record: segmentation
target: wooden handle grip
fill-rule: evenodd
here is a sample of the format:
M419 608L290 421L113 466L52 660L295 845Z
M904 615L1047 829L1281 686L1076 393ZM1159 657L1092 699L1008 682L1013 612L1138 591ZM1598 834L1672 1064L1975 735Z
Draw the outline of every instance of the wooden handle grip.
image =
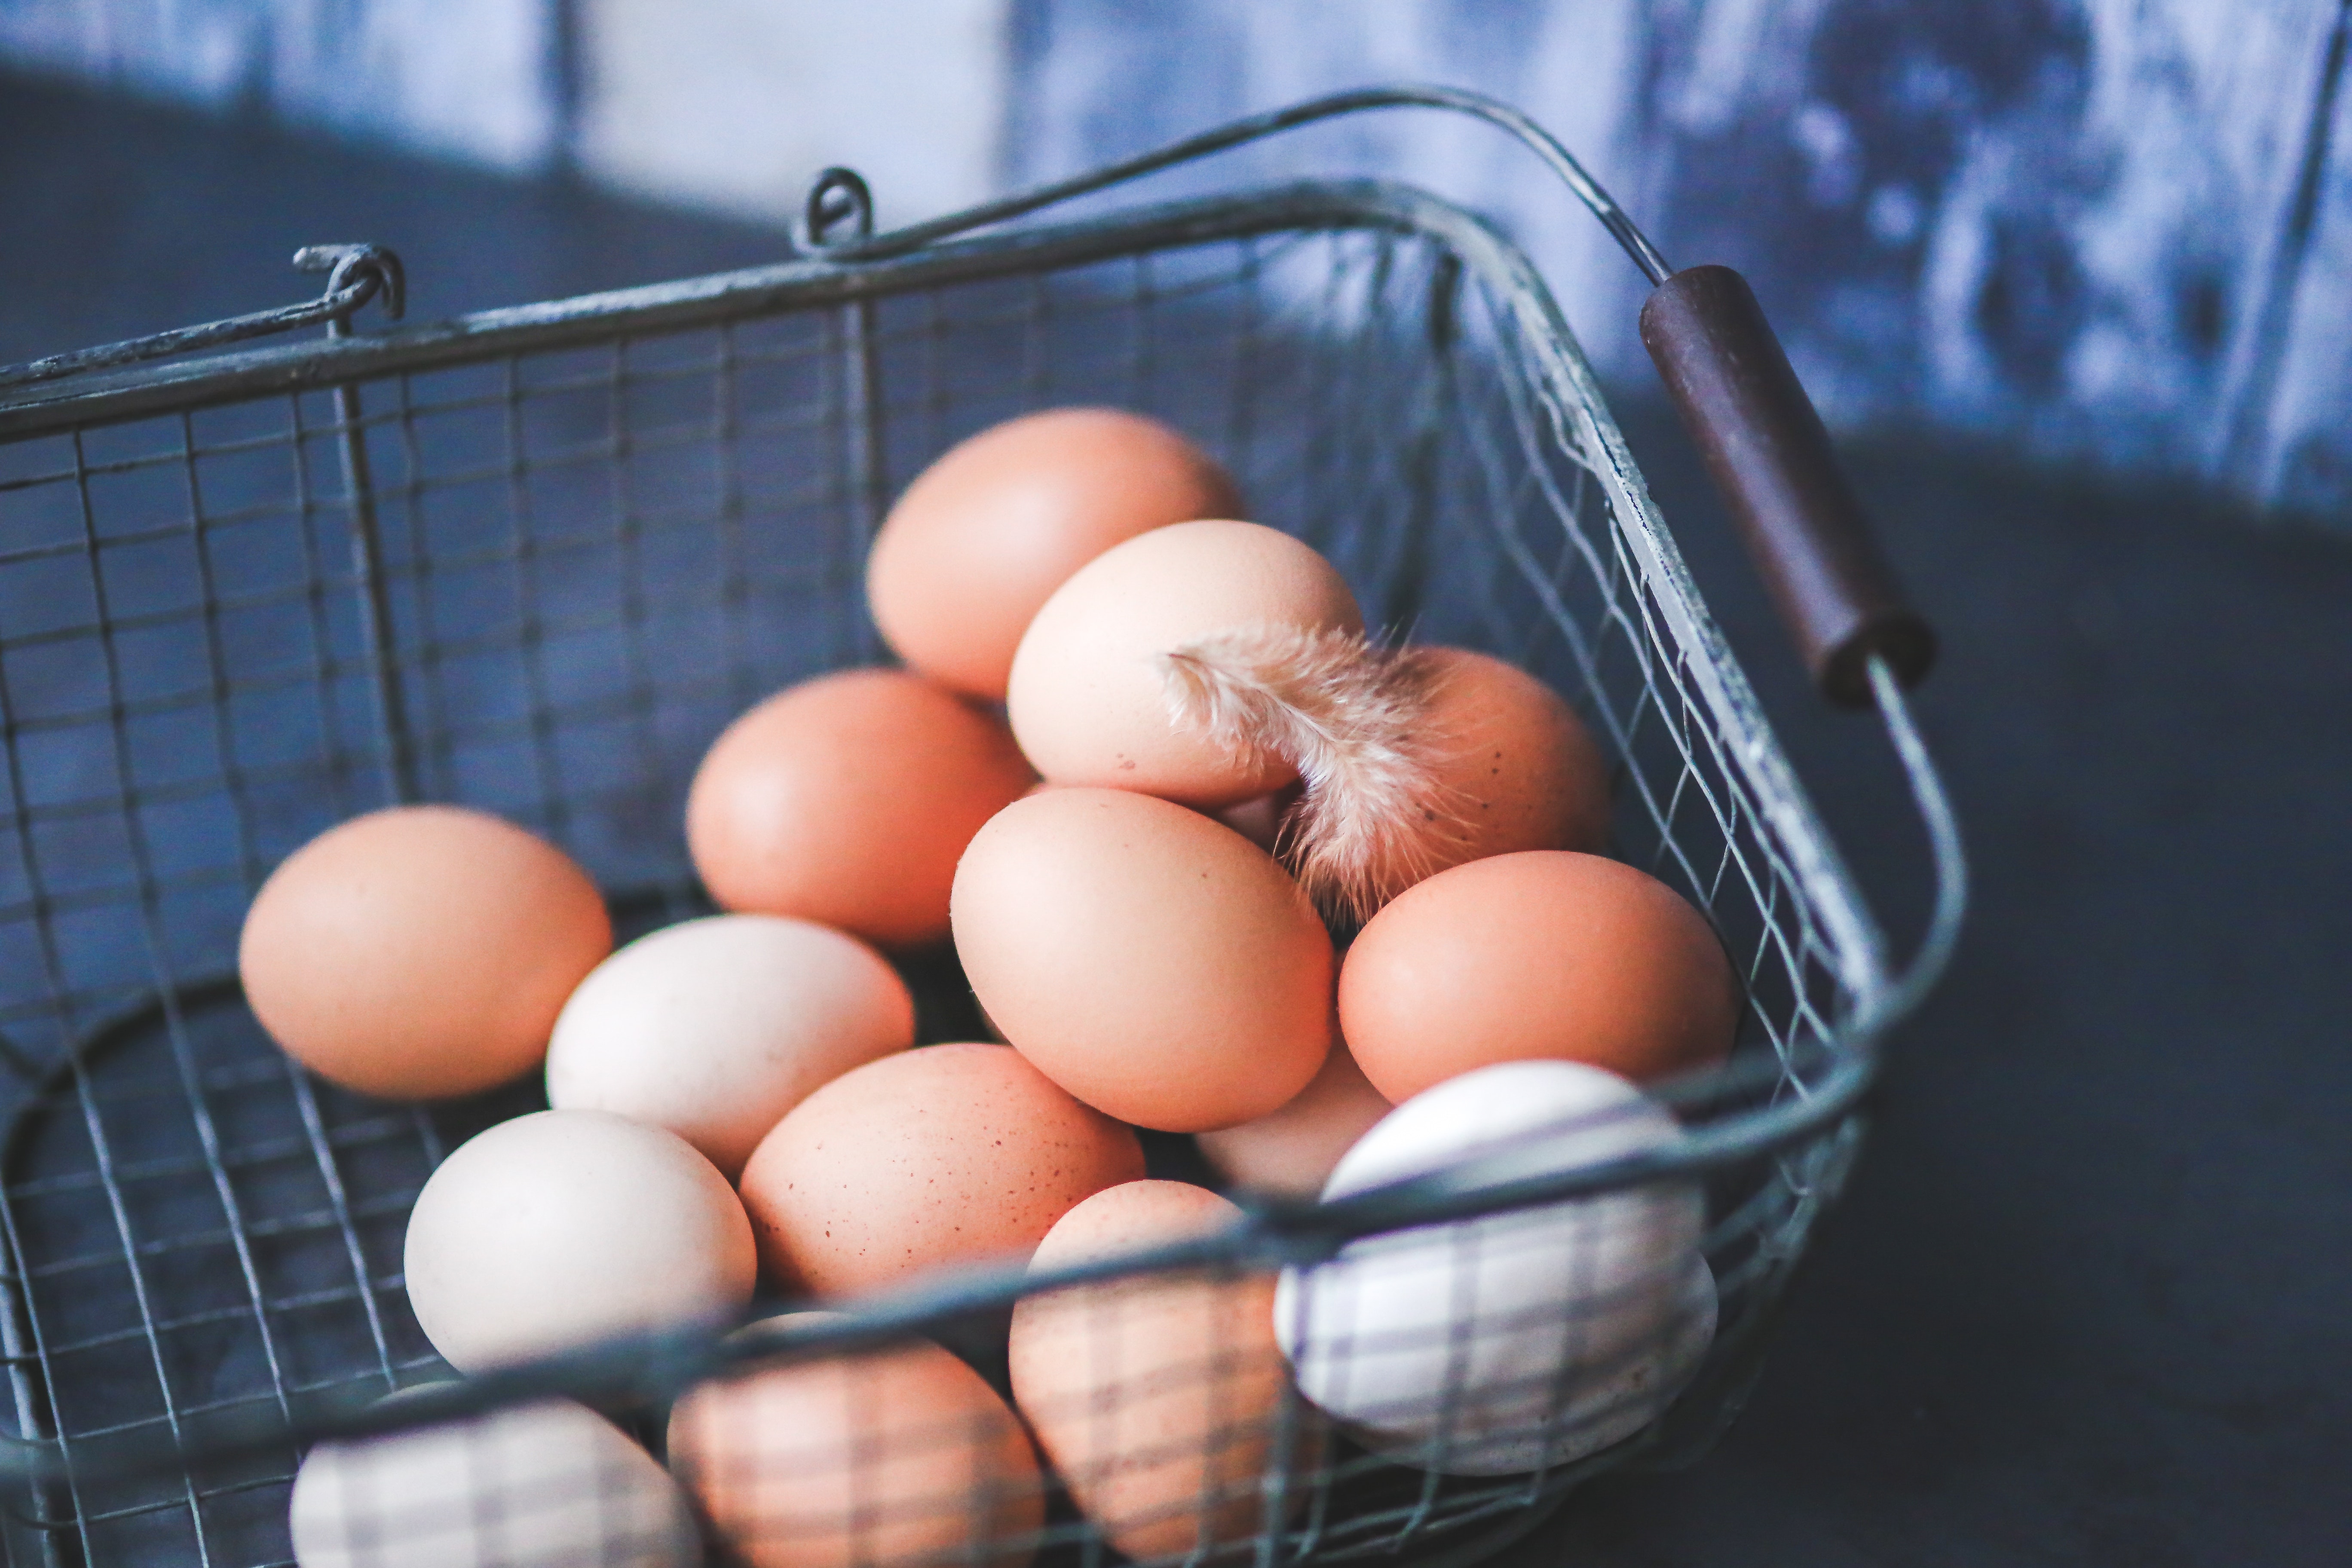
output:
M1833 702L1854 708L1872 704L1866 662L1880 656L1906 688L1924 677L1935 658L1933 628L1909 606L1834 456L1824 428L1746 280L1728 267L1701 266L1676 272L1655 289L1641 311L1641 336L1819 688Z

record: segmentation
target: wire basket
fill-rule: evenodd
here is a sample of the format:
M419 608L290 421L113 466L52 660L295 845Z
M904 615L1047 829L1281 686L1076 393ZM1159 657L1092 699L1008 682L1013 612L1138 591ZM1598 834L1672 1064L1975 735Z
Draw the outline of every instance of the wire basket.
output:
M1472 215L1393 184L1306 184L1049 224L1012 222L1052 203L1307 120L1391 103L1466 108L1528 139L1649 265L1656 256L1550 140L1500 107L1444 91L1384 89L1304 106L1034 196L877 237L854 175L819 182L803 255L771 268L361 335L349 323L372 300L399 309L398 261L373 247L304 253L335 275L318 303L0 373L0 1196L8 1394L0 1529L11 1563L250 1567L289 1560L289 1493L304 1448L329 1436L306 1564L690 1562L702 1534L752 1565L1252 1559L1263 1564L1492 1551L1598 1468L1687 1462L1737 1412L1784 1284L1854 1156L1877 1038L1932 979L1960 910L1958 842L1882 648L1860 667L1918 792L1944 879L1937 927L1902 974L1696 592L1560 315L1524 257ZM1613 854L1662 878L1708 913L1746 986L1740 1045L1726 1069L1658 1091L1679 1126L1628 1141L1623 1116L1524 1127L1469 1160L1326 1205L1250 1200L1239 1223L1112 1262L979 1270L726 1339L686 1331L447 1384L404 1299L400 1250L411 1201L457 1142L540 1100L534 1085L429 1108L367 1100L295 1069L253 1022L234 979L238 924L268 870L333 822L392 801L459 801L542 832L595 873L625 935L707 910L677 831L690 770L729 719L788 682L881 656L860 592L866 542L895 490L952 440L1026 409L1085 402L1147 411L1191 433L1233 469L1257 515L1327 552L1380 625L1505 656L1569 693L1615 763ZM1053 1321L1099 1365L1057 1367L1065 1409L1008 1411L1007 1315ZM1320 1310L1385 1255L1446 1281L1443 1310L1381 1329ZM950 958L909 961L925 1040L977 1037L978 1018ZM662 1454L669 1402L697 1386L700 1426L667 1428L698 1513L685 1512L648 1452L550 1395L593 1403ZM323 321L328 339L167 363L157 357ZM1331 1391L1397 1361L1421 1369L1384 1407ZM1155 1171L1204 1179L1187 1139L1158 1138Z

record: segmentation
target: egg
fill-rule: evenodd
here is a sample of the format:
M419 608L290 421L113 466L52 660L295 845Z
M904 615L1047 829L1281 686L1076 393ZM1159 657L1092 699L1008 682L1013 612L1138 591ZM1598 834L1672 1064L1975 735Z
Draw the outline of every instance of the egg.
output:
M553 1109L608 1111L667 1129L686 1140L732 1180L765 1133L810 1091L856 1066L913 1044L915 1011L907 985L878 953L852 937L813 922L765 915L725 915L686 921L637 939L601 963L576 990L556 1023L547 1058L547 1095Z
M1013 1397L1078 1506L1115 1549L1136 1561L1210 1553L1250 1542L1265 1523L1268 1472L1289 1459L1293 1475L1313 1468L1320 1455L1318 1422L1289 1395L1289 1379L1271 1327L1275 1281L1265 1274L1225 1277L1193 1272L1125 1277L1025 1297L1015 1309L1008 1344ZM1201 1188L1169 1181L1140 1181L1108 1189L1072 1209L1043 1241L1032 1271L1061 1268L1217 1230L1240 1218L1236 1206ZM1294 1502L1309 1489L1302 1478Z
M1232 805L1276 790L1298 776L1291 763L1264 749L1234 752L1198 729L1174 721L1160 656L1206 636L1252 626L1360 631L1360 609L1339 572L1311 547L1275 530L1248 522L1212 520L1174 524L1139 535L1098 555L1055 590L1030 625L1014 657L1007 691L1008 718L1024 752L1044 777L1055 783L1135 790L1209 810Z
M1321 1066L1329 1046L1332 946L1319 918L1286 872L1265 853L1209 817L1151 796L1075 786L1032 795L1000 813L974 838L957 873L952 910L956 946L977 999L1013 1047L1057 1084L1095 1109L1142 1127L1181 1133L1232 1126L1273 1111L1299 1094Z
M868 557L866 588L873 617L885 640L907 665L968 696L1003 700L1016 646L1037 611L1058 586L1087 563L1126 539L1173 522L1240 515L1241 499L1223 469L1176 431L1152 419L1112 409L1075 407L1044 410L995 426L956 445L919 475L885 518Z
M715 1321L742 1310L756 1280L756 1257L750 1226L733 1191L714 1166L676 1134L598 1110L550 1110L496 1124L461 1145L435 1171L415 1200L404 1241L404 1272L410 1302L428 1341L452 1366L470 1373L625 1335Z
M483 813L439 805L385 809L349 820L308 843L281 864L260 889L243 926L237 963L246 998L264 1029L296 1060L333 1083L381 1098L431 1099L472 1094L521 1076L541 1061L556 1016L574 987L612 949L612 931L604 903L588 876L561 851L524 830Z
M1380 1453L1430 1470L1462 1475L1506 1474L1567 1463L1626 1438L1664 1412L1713 1341L1717 1306L1713 1277L1700 1253L1704 1204L1692 1184L1670 1182L1360 1239L1327 1263L1283 1272L1273 1322L1304 1394ZM1490 1067L1448 1081L1400 1105L1343 1158L1323 1194L1328 1202L1504 1150L1540 1148L1545 1168L1569 1170L1667 1147L1683 1135L1671 1116L1615 1074L1569 1061L1521 1061Z
M830 925L887 948L914 948L935 942L947 933L949 892L957 858L981 824L1030 786L1034 776L1002 721L915 674L863 668L821 677L773 696L736 721L713 744L696 774L688 798L687 836L695 868L713 900L726 910L796 917Z
M1195 1141L1213 1169L1237 1186L1286 1197L1315 1198L1346 1151L1388 1112L1391 1106L1367 1079L1343 1040L1335 1041L1320 1071L1297 1097L1271 1113L1234 1127L1200 1133Z
M698 1531L683 1494L657 1463L604 1418L568 1400L541 1400L448 1423L315 1445L302 1461L292 1486L289 1520L295 1559L301 1568L552 1568L591 1563L608 1568L695 1568L701 1557Z
M1131 1130L1077 1102L1009 1047L948 1043L889 1056L852 1070L810 1095L772 1130L747 1163L740 1185L768 1276L779 1289L837 1297L875 1289L935 1267L986 1261L1023 1262L1062 1215L1097 1190L1143 1175L1142 1147Z
M867 1352L761 1366L699 1385L674 1406L668 1427L669 1463L700 1504L735 1560L753 1568L885 1568L948 1563L1021 1568L1033 1557L1045 1513L1044 1479L1022 1425L982 1379L945 1350L918 1340Z
M545 1400L440 1425L315 1445L303 1460L291 1489L289 1528L300 1568L555 1568L588 1561L621 1568L690 1568L700 1561L699 1535L686 1500L669 1477L638 1447L600 1416L569 1401Z
M1691 905L1656 879L1614 860L1575 852L1529 851L1471 861L1419 882L1377 913L1350 944L1339 983L1339 1024L1369 1080L1398 1103L1444 1079L1496 1062L1549 1058L1585 1062L1642 1082L1721 1061L1732 1044L1740 995L1731 967L1713 930Z
M1490 656L1464 648L1414 649L1428 685L1427 706L1421 719L1433 803L1444 830L1416 842L1434 853L1418 865L1394 858L1376 873L1383 900L1436 871L1482 858L1530 849L1600 851L1607 836L1610 810L1609 779L1600 751L1566 701L1536 677Z

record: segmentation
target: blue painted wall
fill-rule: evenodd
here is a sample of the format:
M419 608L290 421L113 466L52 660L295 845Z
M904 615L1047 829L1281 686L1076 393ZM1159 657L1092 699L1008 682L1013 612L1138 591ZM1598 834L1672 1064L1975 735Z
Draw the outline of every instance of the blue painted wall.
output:
M0 57L193 102L258 105L289 121L526 173L562 166L668 198L782 220L806 172L838 158L874 173L887 218L904 218L1133 151L1239 113L1361 81L1414 78L1467 84L1517 102L1566 136L1680 262L1725 260L1750 273L1833 424L1957 427L2025 455L2189 479L2352 529L2352 438L2337 412L2352 391L2352 109L2339 92L2347 0L868 0L851 9L806 0L210 0L163 7L123 0L0 5ZM1313 134L1173 184L1348 168L1401 174L1502 216L1545 263L1604 370L1646 376L1631 332L1637 279L1528 157L1484 128L1400 114Z

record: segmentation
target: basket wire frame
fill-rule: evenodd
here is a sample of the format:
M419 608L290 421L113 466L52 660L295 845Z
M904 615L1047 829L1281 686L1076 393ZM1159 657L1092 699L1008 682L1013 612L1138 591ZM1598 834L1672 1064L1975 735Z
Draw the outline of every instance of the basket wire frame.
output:
M952 440L1028 408L1083 401L1138 408L1184 427L1235 471L1256 512L1328 552L1390 632L1499 652L1569 693L1616 763L1615 854L1658 875L1709 912L1744 980L1743 1059L1769 1062L1735 1112L1810 1095L1884 980L1884 954L1858 901L1822 897L1843 875L1801 799L1759 787L1753 733L1727 732L1722 690L1745 684L1662 568L1651 521L1625 511L1627 462L1596 396L1562 398L1560 357L1590 384L1571 342L1533 329L1523 300L1458 238L1368 207L1362 215L1034 266L1016 254L965 276L667 328L617 310L571 343L433 361L278 395L195 393L173 409L79 425L0 445L0 1043L13 1121L0 1166L12 1436L55 1451L56 1468L13 1485L0 1532L13 1563L282 1563L294 1443L159 1470L118 1458L163 1436L189 1453L257 1413L297 1424L320 1396L395 1388L439 1371L404 1297L398 1244L415 1190L455 1142L534 1100L532 1085L454 1107L373 1103L296 1070L253 1025L232 980L237 922L270 867L333 821L396 800L450 800L494 811L552 837L598 876L629 933L705 910L677 830L693 763L734 712L796 679L879 655L860 591L864 549L889 494ZM1391 1554L1524 1517L1581 1473L1574 1466L1475 1480L1396 1467L1336 1436L1306 1442L1312 1410L1285 1399L1273 1475L1244 1478L1262 1516L1245 1546L1264 1563ZM1596 1464L1701 1445L1736 1405L1760 1325L1854 1152L1853 1118L1703 1178L1720 1314L1714 1355L1662 1426ZM1062 1500L1037 1539L1091 1565L1110 1548ZM927 1038L969 1028L953 988L925 996Z

